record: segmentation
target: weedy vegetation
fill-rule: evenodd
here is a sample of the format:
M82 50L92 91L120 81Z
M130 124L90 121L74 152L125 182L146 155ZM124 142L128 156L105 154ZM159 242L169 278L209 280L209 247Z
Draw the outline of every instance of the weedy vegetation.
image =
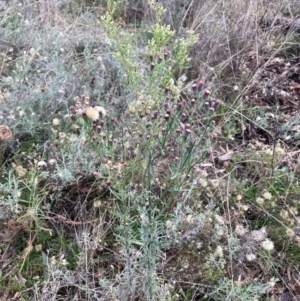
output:
M299 104L299 30L279 20L297 20L300 8L296 1L232 0L201 1L185 0L106 0L74 1L27 0L23 1L0 1L0 210L0 300L137 300L158 301L207 300L215 301L300 300L300 269Z

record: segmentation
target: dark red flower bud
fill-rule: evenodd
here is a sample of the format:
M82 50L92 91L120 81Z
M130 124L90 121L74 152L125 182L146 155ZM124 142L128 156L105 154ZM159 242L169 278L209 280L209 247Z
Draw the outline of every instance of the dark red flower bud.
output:
M156 119L158 115L158 111L156 110L155 110L152 115L151 118L152 119Z

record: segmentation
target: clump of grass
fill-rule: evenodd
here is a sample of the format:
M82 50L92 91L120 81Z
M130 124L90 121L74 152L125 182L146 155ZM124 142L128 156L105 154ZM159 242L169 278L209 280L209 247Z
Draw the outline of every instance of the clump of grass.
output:
M152 1L148 1L149 24L146 36L142 22L133 34L120 25L120 7L128 8L132 3L121 1L105 1L105 12L97 19L82 8L80 16L72 16L72 8L64 20L58 20L59 10L49 16L36 16L29 20L28 10L9 8L15 13L6 16L6 35L25 48L11 59L7 48L2 71L7 73L1 96L3 107L1 114L15 135L12 156L2 167L3 173L0 183L1 226L5 229L5 235L0 234L0 252L11 258L9 266L1 259L0 284L9 296L17 292L25 298L40 300L76 299L93 300L115 299L130 300L194 300L207 297L213 300L253 300L272 295L275 282L282 281L277 266L294 262L299 243L297 226L298 204L298 176L290 170L285 145L279 141L270 146L253 140L239 152L239 139L245 141L245 125L249 120L261 129L266 125L251 117L266 117L256 108L247 109L236 89L233 103L219 100L220 88L205 79L212 78L208 68L215 65L220 72L229 66L234 75L241 60L240 54L249 51L246 41L233 45L241 30L253 39L256 35L246 28L247 20L237 19L237 27L226 33L229 13L237 2L208 4L187 1L183 15L173 15L166 25L166 12L162 5ZM229 55L217 57L220 48L216 47L202 60L207 62L194 81L189 71L191 60L189 54L194 45L206 38L196 35L194 31L207 27L200 17L207 12L207 19L220 16L220 6L224 12L210 29L213 33L208 41L228 46ZM248 17L259 8L250 2L240 10ZM24 27L30 31L26 43L20 36ZM278 251L285 253L285 259L278 259ZM41 43L42 37L54 47ZM234 84L238 84L238 76L233 76ZM257 19L248 21L255 26Z

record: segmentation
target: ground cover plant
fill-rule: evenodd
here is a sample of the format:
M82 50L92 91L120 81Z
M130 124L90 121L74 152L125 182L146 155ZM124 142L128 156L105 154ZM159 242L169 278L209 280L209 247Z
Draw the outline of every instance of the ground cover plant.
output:
M0 1L0 178L0 300L253 300L300 300L299 153L299 30L296 25L300 7L295 1L220 0L212 1L175 0L39 1Z

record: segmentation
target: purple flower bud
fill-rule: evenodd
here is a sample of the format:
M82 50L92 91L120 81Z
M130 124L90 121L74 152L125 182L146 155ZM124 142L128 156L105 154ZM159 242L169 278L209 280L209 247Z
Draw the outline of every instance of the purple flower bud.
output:
M177 110L181 110L183 108L183 104L184 103L180 102L177 104Z
M204 93L204 95L208 97L209 95L210 97L211 93L209 90L205 90Z
M190 124L188 123L185 124L185 129L190 129Z
M182 113L181 116L182 120L185 120L187 116L187 114L186 113Z
M187 102L184 98L182 101L183 106L184 104L185 106Z
M166 128L162 128L162 133L165 133L166 132Z
M204 103L205 107L210 107L210 103L208 102L206 102Z
M176 128L176 133L178 133L178 134L182 132L181 129L182 128Z
M191 103L193 106L196 102L196 99L191 99Z
M69 116L72 121L75 121L76 120L76 116L74 114L70 114Z
M187 128L186 130L185 128L185 134L188 136L191 132L191 130Z
M166 111L167 110L169 109L169 104L168 103L164 103L164 107Z
M167 50L165 51L164 52L164 58L166 59L170 57L171 52Z
M113 117L111 119L112 124L113 123L117 120Z
M215 120L211 120L211 124L214 126L216 124Z
M157 61L158 59L158 63L161 63L163 59L159 54Z
M210 109L209 107L209 111L212 113L214 113L214 108L211 107Z
M192 86L192 90L195 90L193 91L197 90L197 84L193 84Z
M72 105L71 107L70 105L70 110L74 112L75 110L76 112L76 107Z
M169 114L165 114L164 118L166 118L164 119L168 121L170 117L170 115Z
M96 128L97 132L101 132L102 128L99 124Z
M165 91L165 94L168 94L170 92L170 88L168 87L166 87L164 91Z
M169 109L167 109L166 112L170 117L171 114L171 110Z
M218 98L217 100L215 100L214 104L214 108L220 107L218 106L222 103L221 102Z
M200 80L197 85L197 89L200 90L204 87L204 83L203 80Z
M152 71L154 69L155 65L154 63L151 63L150 68Z
M153 54L150 54L149 57L150 61L152 62L154 57Z

